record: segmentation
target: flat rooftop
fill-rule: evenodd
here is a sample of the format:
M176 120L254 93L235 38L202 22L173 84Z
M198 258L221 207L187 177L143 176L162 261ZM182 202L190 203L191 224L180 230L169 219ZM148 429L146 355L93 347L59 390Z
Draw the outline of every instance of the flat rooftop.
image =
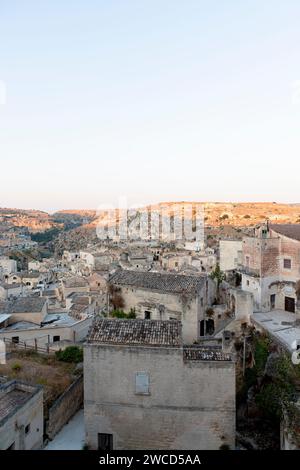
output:
M274 311L263 313L253 313L251 317L253 321L261 327L268 333L284 347L291 352L296 349L295 346L296 342L300 343L300 326L296 325L296 321L300 316L298 318L297 314L286 312L287 311L274 310Z
M21 330L32 329L42 330L44 328L66 327L69 326L69 327L77 323L80 321L67 313L60 313L58 314L47 314L43 321L43 326L39 323L35 323L26 321L22 321L16 322L10 325L5 328L0 329L0 333L5 333L5 332Z
M4 421L11 416L29 400L39 391L41 390L41 387L33 386L16 381L11 381L7 382L0 386L0 425Z

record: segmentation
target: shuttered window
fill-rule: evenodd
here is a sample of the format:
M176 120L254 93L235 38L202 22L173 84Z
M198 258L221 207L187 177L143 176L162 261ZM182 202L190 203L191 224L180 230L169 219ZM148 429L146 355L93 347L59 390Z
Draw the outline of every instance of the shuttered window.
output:
M149 393L149 374L148 374L145 372L137 372L135 376L135 393L137 394L141 394L148 395Z

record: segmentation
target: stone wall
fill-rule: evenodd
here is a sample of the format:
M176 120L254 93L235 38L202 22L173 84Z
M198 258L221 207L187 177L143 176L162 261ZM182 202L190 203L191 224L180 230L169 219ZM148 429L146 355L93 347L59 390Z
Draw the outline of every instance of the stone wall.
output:
M62 428L72 417L78 410L81 406L83 402L83 377L81 376L75 380L65 392L57 399L53 405L49 410L48 418L46 424L46 434L51 441L55 436Z
M241 257L242 249L242 240L220 240L219 246L220 254L220 269L223 271L227 271L237 269Z

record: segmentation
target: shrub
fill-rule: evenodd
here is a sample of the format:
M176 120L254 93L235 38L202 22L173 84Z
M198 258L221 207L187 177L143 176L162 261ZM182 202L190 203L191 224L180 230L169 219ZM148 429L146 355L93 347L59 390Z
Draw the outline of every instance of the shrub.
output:
M127 314L122 310L120 309L115 309L110 313L111 317L118 318L127 318Z
M131 308L129 313L128 314L128 318L131 319L135 319L136 317L136 315L135 308Z
M230 450L230 446L227 444L222 444L219 448L219 450Z
M62 350L56 351L55 355L56 357L59 361L68 362L78 363L83 361L83 349L77 346L68 346L66 349Z
M214 312L215 313L213 308L210 307L206 309L206 316L210 318L214 316Z
M136 314L135 309L133 309L131 308L129 313L128 314L123 311L124 310L118 309L114 309L110 314L111 317L123 319L134 319L136 318Z
M12 370L16 372L19 372L22 368L21 364L19 363L14 363L12 366Z
M255 367L258 373L260 374L264 372L264 370L269 353L270 341L269 339L263 336L259 336L261 337L256 337L254 341L255 347L254 357L255 361Z

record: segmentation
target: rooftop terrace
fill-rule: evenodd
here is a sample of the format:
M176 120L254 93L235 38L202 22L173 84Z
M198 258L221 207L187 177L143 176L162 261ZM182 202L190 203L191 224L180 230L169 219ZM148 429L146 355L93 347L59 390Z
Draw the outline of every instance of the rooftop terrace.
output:
M0 386L0 424L16 412L20 408L37 393L40 389L40 387L28 385L21 382L15 381L7 382Z

